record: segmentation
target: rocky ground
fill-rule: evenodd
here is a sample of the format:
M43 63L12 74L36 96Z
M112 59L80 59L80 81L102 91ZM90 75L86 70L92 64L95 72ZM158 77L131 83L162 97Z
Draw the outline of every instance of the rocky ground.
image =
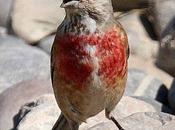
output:
M60 114L60 111L56 104L51 85L50 76L50 52L57 26L60 24L65 14L63 10L59 8L61 0L14 0L0 0L0 87L0 130L50 130ZM116 19L118 19L124 27L128 35L131 52L129 60L129 70L127 86L124 96L120 102L112 113L114 116L126 130L174 130L175 126L175 81L173 77L175 74L175 39L175 0L154 0L154 5L152 8L145 10L133 10L128 12L123 15L118 15L122 13L115 13ZM104 117L104 112L101 112L96 116L89 119L80 126L80 130L118 130L113 123Z

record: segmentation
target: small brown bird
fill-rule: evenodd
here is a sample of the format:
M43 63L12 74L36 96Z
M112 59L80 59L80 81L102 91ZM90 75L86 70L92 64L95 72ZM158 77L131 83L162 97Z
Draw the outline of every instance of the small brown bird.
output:
M122 128L110 114L110 113L114 108L121 98L124 92L127 76L128 41L126 34L121 25L114 19L111 0L63 0L61 7L65 8L66 16L63 22L58 28L52 49L51 56L51 69L52 81L54 92L58 105L62 112L58 120L52 130L78 130L80 124L90 117L94 116L105 109L106 117L114 122L120 130Z

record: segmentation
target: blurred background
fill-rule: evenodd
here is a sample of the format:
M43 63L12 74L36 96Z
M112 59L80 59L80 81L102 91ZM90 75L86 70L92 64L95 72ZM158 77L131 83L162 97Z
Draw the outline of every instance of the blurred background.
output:
M62 21L65 15L64 10L59 7L63 0L0 0L0 130L50 130L60 113L59 109L56 104L54 98L50 80L50 52L56 30L59 25ZM175 128L175 68L175 0L112 0L115 18L120 21L127 33L131 52L129 60L129 70L127 86L125 94L121 101L114 111L113 114L126 129L137 130L174 130ZM115 126L103 117L103 113L87 121L89 123L81 125L80 129L85 130L116 130Z

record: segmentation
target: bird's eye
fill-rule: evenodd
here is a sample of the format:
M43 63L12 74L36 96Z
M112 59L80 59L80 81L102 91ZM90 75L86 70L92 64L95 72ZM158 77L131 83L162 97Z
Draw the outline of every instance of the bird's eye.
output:
M66 3L72 1L80 1L78 0L63 0L63 3Z

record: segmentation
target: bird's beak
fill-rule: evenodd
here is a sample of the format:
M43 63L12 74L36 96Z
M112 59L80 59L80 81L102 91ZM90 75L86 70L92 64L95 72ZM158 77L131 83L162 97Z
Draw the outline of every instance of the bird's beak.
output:
M79 8L79 1L74 0L66 3L62 3L60 7L63 8Z

